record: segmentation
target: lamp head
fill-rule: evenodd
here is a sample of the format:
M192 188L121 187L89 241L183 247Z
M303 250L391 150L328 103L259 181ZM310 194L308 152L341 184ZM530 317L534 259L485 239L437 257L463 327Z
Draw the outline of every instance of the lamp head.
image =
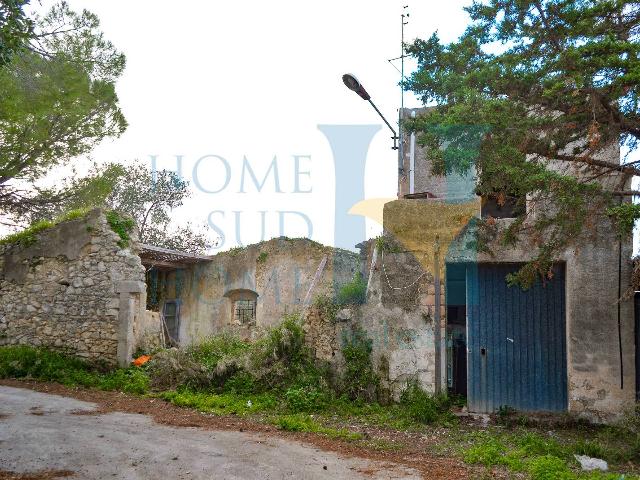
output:
M344 84L351 90L357 93L362 99L370 101L371 97L358 80L353 74L344 74L342 77Z

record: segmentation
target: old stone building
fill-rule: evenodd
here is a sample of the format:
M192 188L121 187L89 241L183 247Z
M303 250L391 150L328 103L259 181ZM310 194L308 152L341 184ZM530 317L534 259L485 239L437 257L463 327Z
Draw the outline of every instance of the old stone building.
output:
M102 210L95 210L80 218L65 221L38 233L32 241L3 244L0 248L0 345L30 345L51 347L71 353L83 358L113 364L128 365L135 347L149 331L159 333L159 322L145 312L146 289L144 271L136 249L136 233L132 230L129 245L124 248L121 237L111 229Z
M533 250L525 241L512 248L491 244L492 254L478 252L474 245L476 220L492 216L498 230L511 224L515 211L476 197L474 174L437 177L431 174L431 162L412 136L404 136L397 199L384 204L384 236L359 243L360 254L319 244L307 239L278 238L211 256L194 255L138 243L134 230L126 247L100 210L43 230L30 245L6 244L0 249L0 344L29 344L58 348L92 360L128 365L135 348L162 345L184 346L225 330L252 339L290 313L301 313L307 338L317 357L340 369L343 363L341 348L347 336L361 331L372 341L372 358L381 379L381 393L397 399L408 383L415 382L429 392L451 392L466 395L471 412L494 412L504 405L523 411L567 412L605 422L635 404L637 380L633 302L620 297L630 282L631 237L619 240L607 217L593 218L593 228L555 258L552 277L528 290L507 286L506 277L532 258ZM338 291L360 271L368 287L364 305L344 305L330 312L313 304L317 298L335 299ZM613 147L605 159L619 164L619 150ZM599 179L604 184L620 181L614 172ZM402 111L404 116L421 115L422 109Z
M150 306L162 313L171 342L177 345L185 345L221 331L232 331L246 338L254 337L280 321L285 314L303 311L303 306L311 304L316 297L324 295L332 298L336 287L352 280L359 267L359 259L356 253L324 246L308 239L291 239L282 237L241 248L237 248L209 257L195 256L142 245L142 260L148 271L149 297Z

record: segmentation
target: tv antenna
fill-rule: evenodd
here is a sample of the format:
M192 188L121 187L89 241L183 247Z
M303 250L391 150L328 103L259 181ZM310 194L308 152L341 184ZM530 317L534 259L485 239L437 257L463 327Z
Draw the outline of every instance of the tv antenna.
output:
M404 90L402 82L404 82L406 78L404 72L405 47L404 34L405 25L407 25L410 14L408 11L408 5L404 5L402 9L401 20L401 56L387 60L401 75L401 80L400 84L401 96L400 108L398 113L399 139L399 151L398 166L399 174L404 174L404 166L402 128L402 114L404 107ZM397 60L401 60L401 67L398 71L397 67L393 62Z

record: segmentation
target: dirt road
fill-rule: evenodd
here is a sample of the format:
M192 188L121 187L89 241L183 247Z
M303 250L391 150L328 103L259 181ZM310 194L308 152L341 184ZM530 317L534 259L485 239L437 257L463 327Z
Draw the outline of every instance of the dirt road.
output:
M95 411L96 404L20 388L0 386L0 470L22 473L57 470L75 472L71 478L86 479L285 479L405 479L420 478L419 473L407 467L352 457L348 458L294 441L261 434L235 431L216 431L187 427L174 427L156 423L147 415L117 412L102 413Z

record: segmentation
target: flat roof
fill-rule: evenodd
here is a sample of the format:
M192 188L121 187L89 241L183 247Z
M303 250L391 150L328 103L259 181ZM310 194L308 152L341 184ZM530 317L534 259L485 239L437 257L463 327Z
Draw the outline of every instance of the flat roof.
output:
M158 270L170 270L184 268L197 263L204 262L208 262L212 260L210 256L196 254L154 246L147 244L139 244L140 251L139 255L144 266L148 268L154 268Z

